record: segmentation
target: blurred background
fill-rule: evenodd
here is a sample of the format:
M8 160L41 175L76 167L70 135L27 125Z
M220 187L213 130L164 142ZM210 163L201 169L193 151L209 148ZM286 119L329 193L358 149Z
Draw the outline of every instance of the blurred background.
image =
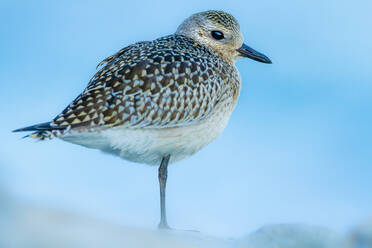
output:
M372 53L371 16L372 2L367 0L261 1L169 1L2 1L0 3L0 107L1 131L0 158L0 190L2 206L10 202L61 210L123 225L155 229L159 219L159 200L157 168L132 163L92 150L56 140L41 142L21 138L22 134L10 133L14 129L51 120L81 92L95 72L95 67L100 61L135 41L150 40L173 33L181 22L193 13L210 9L224 10L233 14L240 23L246 44L270 57L274 64L266 65L250 60L241 60L236 63L244 81L241 96L227 128L220 138L192 157L170 167L167 194L168 217L170 225L180 229L197 229L204 233L224 237L238 237L269 223L305 223L325 226L343 232L371 217L372 213Z

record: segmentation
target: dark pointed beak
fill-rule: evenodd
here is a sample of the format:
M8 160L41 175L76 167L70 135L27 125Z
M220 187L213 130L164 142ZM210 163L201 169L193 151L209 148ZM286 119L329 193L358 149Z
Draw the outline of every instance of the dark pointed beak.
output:
M244 44L238 49L237 50L240 54L240 56L245 57L261 62L269 64L273 63L272 62L268 57L261 53L257 51L256 51L248 46Z

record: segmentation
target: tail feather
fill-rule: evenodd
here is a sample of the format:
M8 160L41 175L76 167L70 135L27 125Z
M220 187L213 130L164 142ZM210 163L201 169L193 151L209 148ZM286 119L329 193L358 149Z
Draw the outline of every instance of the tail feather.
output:
M48 139L50 139L56 136L56 134L65 129L65 127L56 127L51 125L51 122L44 122L46 123L42 123L22 128L14 130L12 131L15 132L19 132L34 131L32 134L24 136L23 138L29 137L32 138L37 138L41 140Z
M16 132L33 131L46 131L54 129L51 126L51 122L46 122L44 123L38 124L22 128L17 129L12 131L12 132Z

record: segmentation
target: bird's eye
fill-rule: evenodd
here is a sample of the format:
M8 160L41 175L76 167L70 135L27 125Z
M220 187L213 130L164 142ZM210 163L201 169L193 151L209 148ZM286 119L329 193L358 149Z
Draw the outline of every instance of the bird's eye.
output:
M223 39L224 38L224 34L222 32L218 31L212 31L211 34L214 39L219 40Z

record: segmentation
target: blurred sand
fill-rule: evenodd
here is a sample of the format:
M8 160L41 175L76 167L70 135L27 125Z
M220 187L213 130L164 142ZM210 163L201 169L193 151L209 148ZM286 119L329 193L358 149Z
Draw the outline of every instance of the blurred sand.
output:
M206 236L199 232L179 231L159 231L155 229L148 229L123 226L61 211L36 207L15 205L2 205L0 216L0 247L5 248L94 248L98 247L113 248L119 247L123 248L147 248L151 247L172 248L194 248L198 247L209 248L314 248L367 248L372 247L372 222L361 225L348 234L340 235L326 228L299 224L286 224L266 226L242 238L234 240Z

